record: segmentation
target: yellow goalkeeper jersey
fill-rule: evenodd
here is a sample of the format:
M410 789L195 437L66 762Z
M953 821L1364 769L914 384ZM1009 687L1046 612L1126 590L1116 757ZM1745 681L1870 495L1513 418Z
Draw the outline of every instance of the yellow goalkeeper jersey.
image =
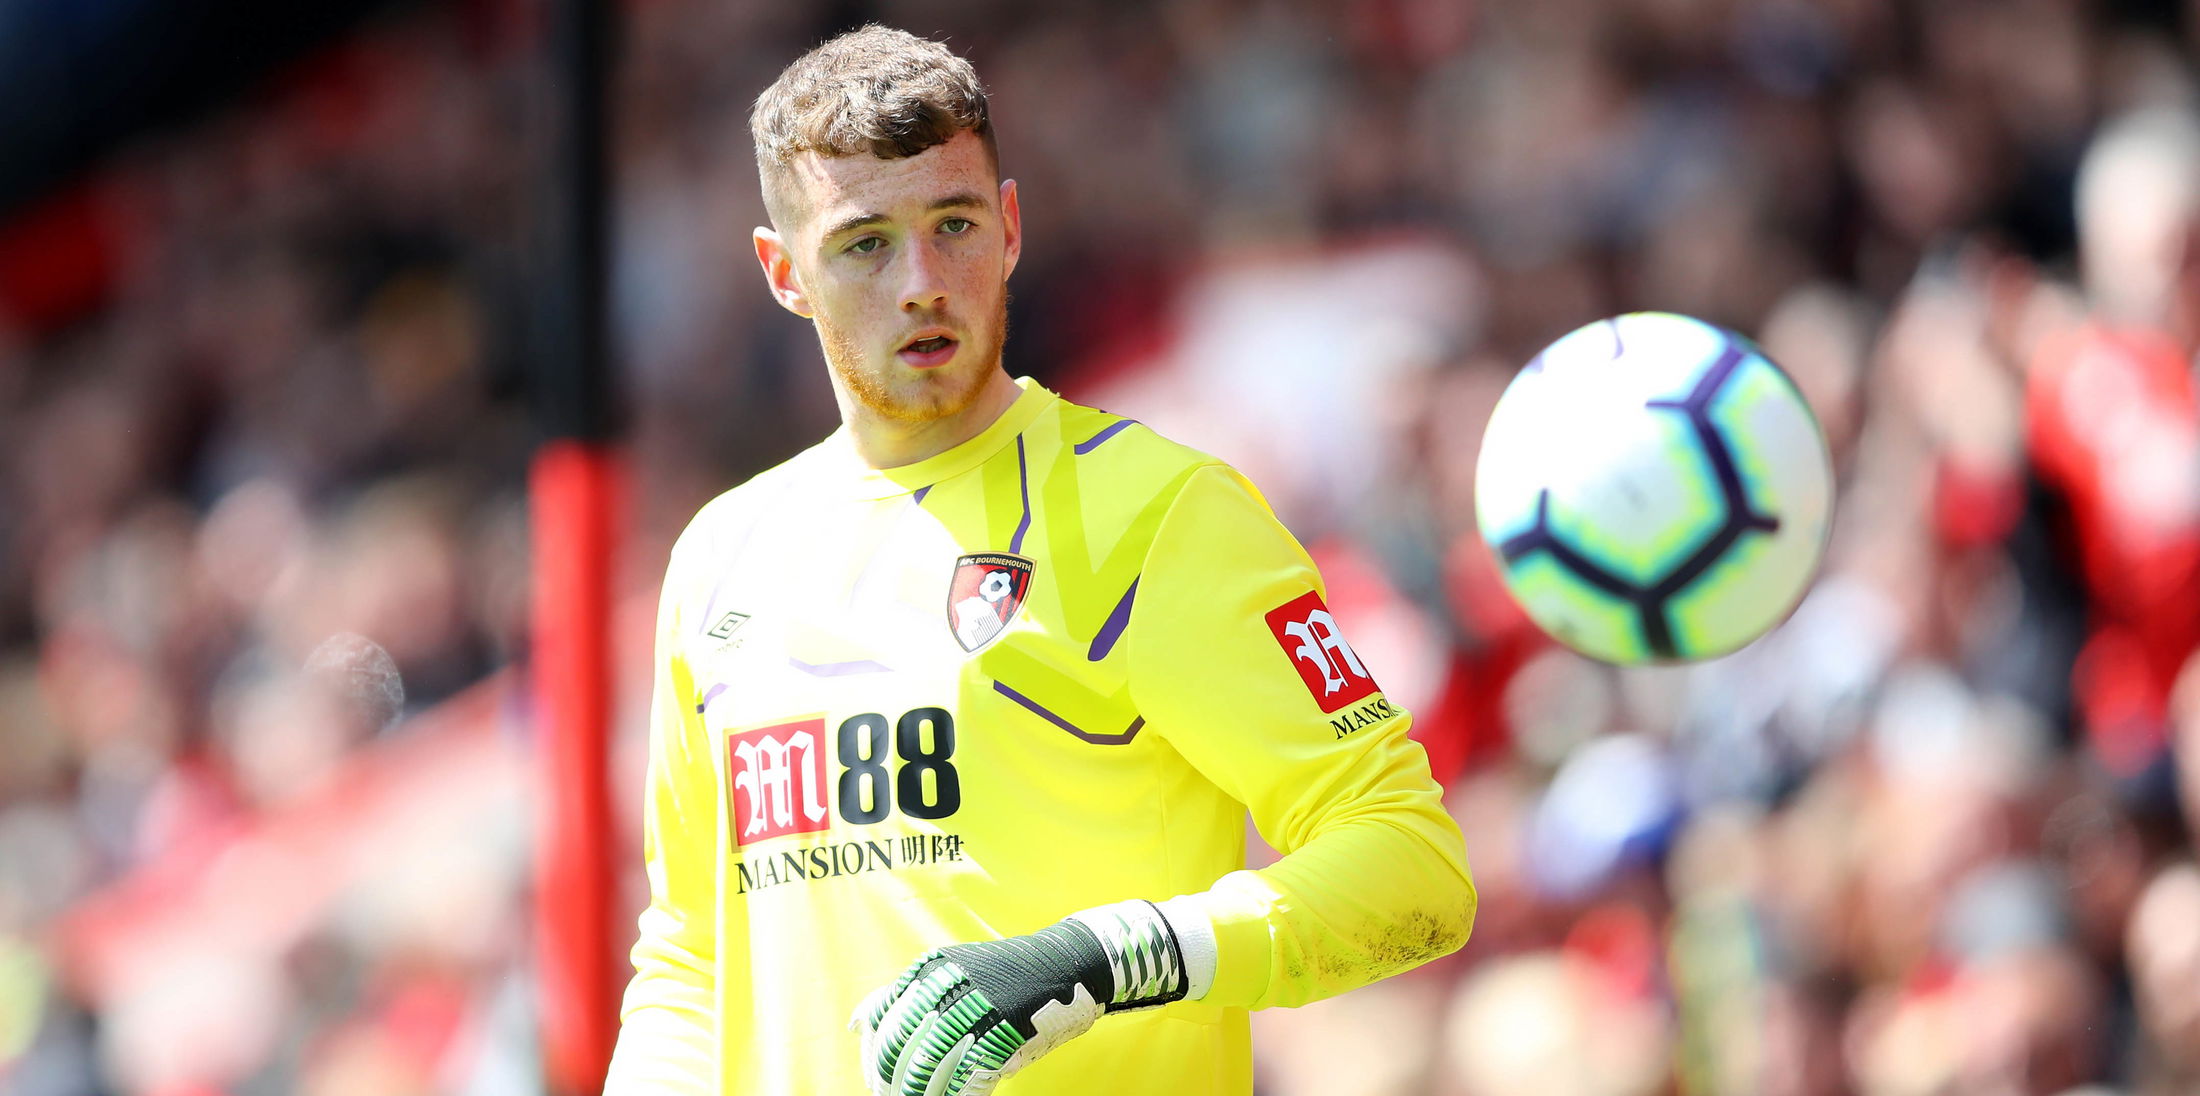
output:
M673 548L660 606L643 830L649 885L609 1094L862 1094L858 1038L845 1026L859 1001L931 947L1033 932L1074 911L1126 899L1194 895L1216 928L1217 971L1203 999L1110 1017L1000 1085L1001 1095L1251 1092L1246 1009L1309 1002L1400 971L1457 947L1470 928L1475 904L1458 829L1442 809L1424 754L1324 606L1318 572L1251 485L1227 466L1123 418L1070 403L1025 379L1019 400L977 438L917 464L879 471L863 465L843 432L707 504ZM1283 859L1259 871L1243 870L1246 811Z

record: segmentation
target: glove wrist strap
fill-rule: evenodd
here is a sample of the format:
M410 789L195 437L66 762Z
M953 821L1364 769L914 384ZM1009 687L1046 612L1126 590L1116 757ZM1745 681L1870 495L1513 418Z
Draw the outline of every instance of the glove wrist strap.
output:
M1204 1000L1214 983L1219 963L1219 946L1214 923L1202 902L1202 895L1180 895L1155 905L1174 932L1183 965L1186 984L1184 1000Z
M1131 900L1073 913L1067 919L1088 928L1099 941L1113 978L1113 994L1105 1004L1110 1013L1158 1006L1184 998L1188 986L1182 952L1170 923L1151 901Z

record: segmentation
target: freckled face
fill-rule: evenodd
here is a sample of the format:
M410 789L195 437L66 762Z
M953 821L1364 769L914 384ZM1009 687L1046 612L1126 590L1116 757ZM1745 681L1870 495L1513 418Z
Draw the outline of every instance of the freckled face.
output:
M1020 251L1020 226L1013 181L1002 184L980 138L965 132L916 156L886 160L867 155L827 158L805 153L790 165L802 212L788 244L794 271L837 387L852 410L895 423L919 423L956 417L971 408L999 368L1006 327L1006 282Z

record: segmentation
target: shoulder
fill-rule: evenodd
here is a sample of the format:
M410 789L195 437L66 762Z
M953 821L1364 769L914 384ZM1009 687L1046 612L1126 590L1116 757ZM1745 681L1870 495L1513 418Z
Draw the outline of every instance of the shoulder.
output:
M782 463L772 467L723 492L701 506L674 543L669 563L677 571L685 560L698 557L723 558L743 542L758 523L780 513L806 494L798 488L812 475L825 443L821 442Z
M1074 461L1081 481L1107 484L1107 493L1151 501L1171 501L1193 482L1219 479L1241 485L1257 497L1248 480L1220 458L1162 435L1131 417L1062 400L1056 405L1054 417L1059 434L1057 459Z

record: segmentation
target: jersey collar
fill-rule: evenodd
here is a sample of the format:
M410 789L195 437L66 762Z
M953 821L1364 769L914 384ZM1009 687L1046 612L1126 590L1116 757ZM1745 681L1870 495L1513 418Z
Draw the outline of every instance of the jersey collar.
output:
M879 499L907 493L944 481L978 466L1020 434L1060 397L1027 376L1015 379L1022 393L992 424L971 439L920 462L880 470L865 466L857 456L844 424L830 439L840 458L854 473L853 495L860 498Z

